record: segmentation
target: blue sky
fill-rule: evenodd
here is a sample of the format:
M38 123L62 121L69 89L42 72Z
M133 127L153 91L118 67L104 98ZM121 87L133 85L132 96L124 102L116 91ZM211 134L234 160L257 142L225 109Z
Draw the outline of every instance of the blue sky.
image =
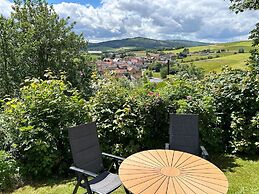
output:
M76 23L74 30L77 33L82 33L86 39L92 42L97 42L116 39L120 39L140 36L149 38L165 40L181 39L208 42L225 42L232 41L247 40L251 30L255 28L255 24L259 22L259 11L248 11L238 14L233 13L229 10L230 0L139 0L48 0L49 3L53 4L56 12L62 17L70 16L70 21L75 21ZM0 13L7 17L10 16L12 0L0 0Z
M68 2L72 3L76 3L84 5L85 4L89 4L93 6L93 7L97 7L100 6L101 2L100 0L48 0L49 3L54 4L58 4L62 2L66 2L70 3Z

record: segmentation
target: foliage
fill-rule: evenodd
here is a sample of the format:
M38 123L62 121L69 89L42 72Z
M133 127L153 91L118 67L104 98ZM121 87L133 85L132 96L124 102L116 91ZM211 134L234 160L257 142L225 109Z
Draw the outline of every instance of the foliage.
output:
M162 67L160 70L160 76L163 80L164 79L167 77L168 73L168 68L166 67Z
M150 64L148 68L151 70L155 71L156 72L160 72L160 69L164 66L159 62L155 62L151 64L151 66Z
M170 67L169 74L173 74L184 77L184 78L197 79L202 79L204 76L204 72L202 68L197 67L192 64L186 64L172 63L174 64L170 64ZM165 79L168 74L168 67L163 67L160 72L161 78Z
M210 74L204 78L197 76L187 76L180 71L174 75L168 76L167 80L158 84L153 84L145 82L145 84L134 84L118 80L109 80L108 84L103 84L99 89L97 93L90 101L91 113L99 124L99 128L103 143L108 150L114 152L128 154L141 149L162 146L162 142L166 142L167 132L168 113L170 112L199 114L200 122L200 134L203 145L211 152L247 153L254 154L258 152L259 138L258 130L259 94L259 78L253 72L237 70L225 69L221 74ZM154 136L159 137L160 133L165 135L160 137L160 140L156 142ZM111 148L114 142L116 142L116 148ZM160 131L156 127L160 125Z
M116 80L112 79L103 81L107 84L100 84L98 91L89 101L89 105L93 118L97 123L101 142L104 150L114 153L114 154L127 155L143 149L159 148L163 148L165 142L168 142L168 112L189 113L195 113L200 115L201 125L202 140L209 150L217 151L221 151L225 148L220 147L221 143L221 131L218 125L218 118L216 114L216 105L213 96L206 93L205 89L199 86L200 82L196 80L192 80L179 76L175 75L169 77L168 81L158 84L149 83L141 84L132 84L125 80Z
M17 182L17 180L19 176L19 171L16 162L12 156L6 152L2 150L0 150L0 192L13 187Z
M112 79L110 80L105 80L105 84L101 83L99 89L95 96L90 99L89 104L92 116L97 123L99 131L99 136L104 150L117 154L126 156L139 150L160 146L163 147L165 138L167 135L167 124L165 121L166 117L165 106L164 102L156 94L152 93L152 87L147 86L147 87L132 85L126 80L116 80Z
M259 140L258 122L259 100L258 98L259 94L259 80L258 76L249 71L233 70L226 69L220 74L210 76L203 81L203 84L210 89L215 99L217 106L217 111L223 113L221 119L223 132L222 136L224 145L228 151L256 154L259 150L258 144Z
M153 73L152 70L146 70L144 73L145 76L151 78L153 77Z
M256 73L258 73L259 71L259 23L257 23L255 29L251 31L251 34L249 38L253 40L252 47L253 45L253 49L251 51L250 62L249 60L250 65L255 72Z
M223 150L221 136L222 132L219 125L219 119L217 113L215 100L213 96L209 90L198 80L193 80L179 76L170 76L169 79L163 87L158 87L157 91L161 96L164 101L167 102L167 106L168 112L179 113L188 113L199 114L199 118L200 122L199 126L200 128L200 133L202 144L211 152L218 152Z
M259 8L259 1L257 0L230 0L232 4L229 8L237 13L242 12L248 9L249 10L258 10Z
M12 149L15 156L22 164L24 174L30 176L48 176L55 173L61 174L68 170L68 167L71 163L71 155L69 152L69 147L67 137L67 132L66 128L70 126L83 123L89 120L87 114L87 109L85 105L85 100L82 99L77 91L70 88L70 86L65 84L63 80L58 80L51 76L46 80L44 81L40 79L27 80L24 87L22 87L20 91L21 95L19 98L14 98L4 104L3 116L4 114L3 130L12 132Z
M56 75L60 75L60 71L65 71L67 74L67 80L71 82L73 86L84 92L85 96L89 96L90 88L91 65L88 64L88 57L83 54L82 49L86 48L86 43L82 35L77 35L72 31L75 23L69 23L69 18L64 19L60 19L53 7L48 5L45 0L16 0L12 6L13 10L11 17L7 18L0 16L0 40L1 44L0 49L0 95L1 99L5 95L17 96L20 85L26 77L37 77L44 78L44 71L48 69L52 70Z
M199 80L203 78L204 76L204 70L201 68L197 67L192 64L181 64L175 63L177 64L173 65L172 70L176 74L183 77L193 79L197 79Z
M240 48L238 51L238 53L244 53L245 52L244 48Z
M129 96L129 97L134 105L133 109L137 117L137 122L140 133L139 143L141 150L148 149L160 148L164 148L164 144L168 139L168 119L167 104L155 90L153 90L156 86L153 84L148 84L143 87L136 88Z

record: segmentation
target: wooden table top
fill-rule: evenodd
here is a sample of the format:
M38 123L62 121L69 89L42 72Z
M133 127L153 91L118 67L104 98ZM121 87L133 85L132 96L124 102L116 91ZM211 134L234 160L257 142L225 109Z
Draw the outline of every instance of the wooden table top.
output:
M228 182L226 177L220 169L208 161L194 155L183 152L170 150L150 150L144 151L132 155L125 159L120 166L119 171L119 176L124 186L131 192L135 194L177 194L226 194L228 189Z

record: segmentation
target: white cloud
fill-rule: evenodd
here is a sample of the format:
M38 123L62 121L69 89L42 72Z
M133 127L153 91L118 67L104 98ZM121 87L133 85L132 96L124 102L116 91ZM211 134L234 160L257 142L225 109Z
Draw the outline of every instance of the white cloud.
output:
M91 41L98 41L131 37L141 36L158 39L184 39L217 42L238 40L247 38L249 33L254 27L259 20L259 13L254 11L250 11L237 15L228 9L228 1L222 0L162 0L158 1L146 0L103 0L100 7L95 8L90 5L82 5L75 3L66 3L54 4L55 10L63 17L70 16L72 21L78 22L75 28L76 32L83 32L86 38ZM0 4L0 14L2 11ZM7 0L3 1L8 4Z
M207 41L229 41L247 38L249 33L253 28L259 19L259 13L253 12L248 12L237 15L229 10L227 1L221 0L170 0L151 1L149 0L103 0L101 6L97 8L90 6L86 6L78 4L67 3L63 3L55 5L55 9L62 15L70 15L72 20L78 21L77 28L84 32L85 36L90 40L97 40L123 38L127 37L142 36L159 39L173 39L177 38Z
M12 3L7 0L0 0L1 1L0 4L0 14L1 14L6 17L8 17L10 14L12 9L11 8Z

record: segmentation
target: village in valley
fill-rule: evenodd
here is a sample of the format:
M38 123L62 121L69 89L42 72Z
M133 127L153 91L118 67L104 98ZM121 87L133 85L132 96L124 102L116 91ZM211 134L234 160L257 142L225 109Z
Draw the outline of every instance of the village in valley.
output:
M107 57L97 61L97 68L99 73L103 75L105 75L105 73L113 73L115 77L119 78L122 77L126 77L132 80L141 78L150 65L156 62L161 64L162 65L166 65L168 62L168 60L171 60L177 56L174 53L166 54L146 53L145 56L128 56L122 57L119 55L115 55L115 57Z
M194 47L173 49L169 50L138 50L136 51L132 50L108 51L104 52L100 51L87 51L91 56L95 56L97 69L101 76L102 75L111 74L117 78L125 77L131 80L135 80L145 76L150 78L154 77L159 78L165 78L167 74L173 74L174 70L171 69L177 64L195 65L196 67L204 69L206 72L217 71L225 66L236 68L246 68L243 66L239 67L238 64L243 62L248 59L248 53L250 49L250 42L246 41L247 42L237 42ZM162 73L162 69L167 72Z

